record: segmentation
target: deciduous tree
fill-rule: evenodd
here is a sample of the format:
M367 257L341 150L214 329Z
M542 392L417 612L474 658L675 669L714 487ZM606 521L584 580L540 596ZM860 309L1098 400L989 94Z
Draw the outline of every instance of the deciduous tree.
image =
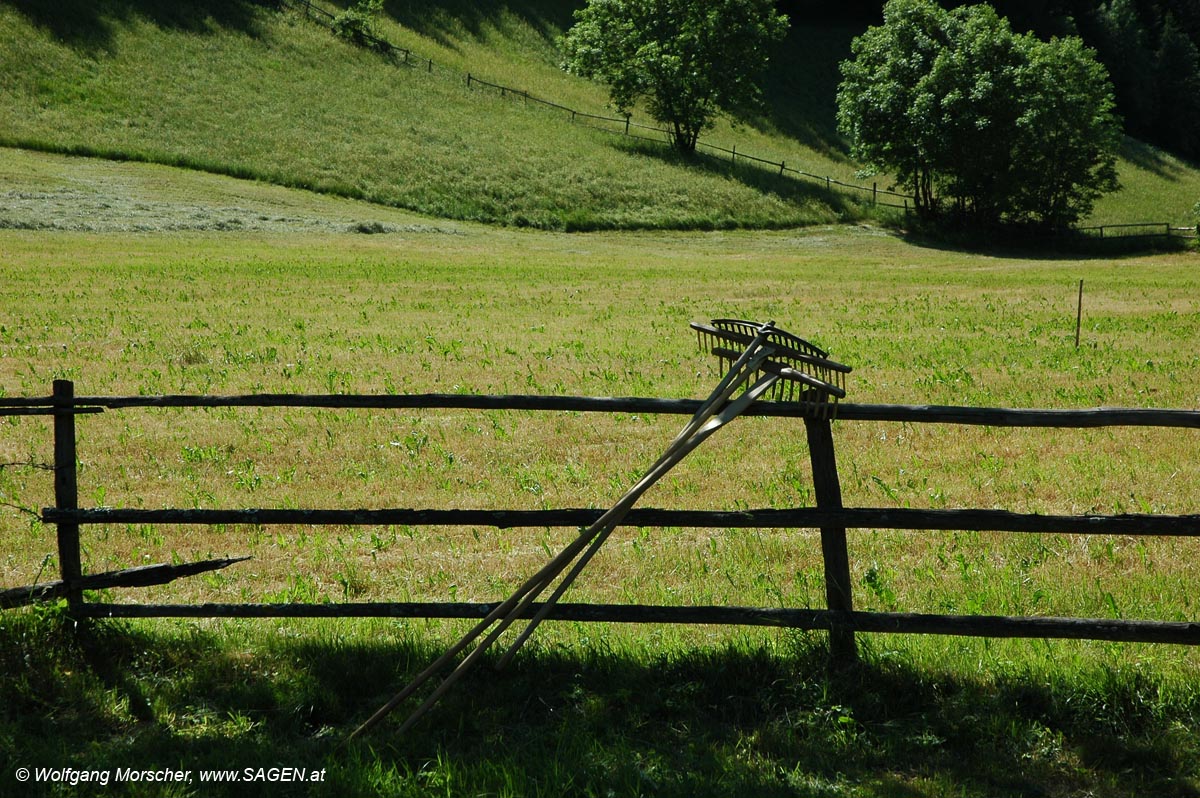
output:
M755 106L761 96L755 80L765 68L772 45L784 37L787 18L775 13L772 0L594 0L575 14L576 22L563 40L568 70L608 83L613 104L626 114L644 97L651 115L669 128L674 145L682 152L694 152L700 133L711 126L720 112L735 114Z
M1004 221L1057 227L1072 223L1089 213L1097 197L1116 188L1116 151L1120 141L1120 128L1106 71L1079 39L1071 37L1042 41L1030 34L1019 35L987 4L946 11L930 0L891 0L884 8L884 25L871 28L852 43L853 58L842 64L843 80L838 93L838 117L841 130L850 138L854 154L874 169L890 172L914 195L917 211L928 217L954 216L984 227Z

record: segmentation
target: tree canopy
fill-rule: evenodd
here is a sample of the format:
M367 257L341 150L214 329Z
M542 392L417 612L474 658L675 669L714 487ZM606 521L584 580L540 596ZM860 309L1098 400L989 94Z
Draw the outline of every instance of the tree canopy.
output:
M931 0L890 0L884 8L884 24L870 28L852 43L852 58L842 64L843 81L838 92L838 126L850 138L855 155L873 168L895 174L900 184L913 193L918 212L928 217L952 216L983 226L1004 222L1053 226L1069 225L1090 212L1096 199L1117 187L1115 165L1120 129L1107 72L1077 37L1041 41L1030 34L1019 35L988 5L974 5L946 11Z
M786 34L787 18L775 13L773 0L592 0L575 14L576 22L565 37L566 66L570 71L608 83L613 104L624 114L643 98L652 117L669 127L674 145L682 152L694 152L700 132L711 127L720 112L737 113L755 107L761 96L755 80L766 67L770 48Z

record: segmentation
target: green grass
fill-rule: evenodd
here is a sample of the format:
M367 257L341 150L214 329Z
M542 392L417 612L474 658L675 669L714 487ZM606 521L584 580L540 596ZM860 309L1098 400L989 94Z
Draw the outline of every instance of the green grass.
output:
M394 66L378 55L336 40L325 29L291 12L275 12L241 0L206 0L183 11L159 0L114 1L47 10L35 2L0 2L0 144L169 164L367 200L445 218L564 230L777 228L859 219L872 214L816 181L778 179L771 170L709 158L681 160L661 145L631 140L571 123L567 114L464 85L466 73L590 113L608 114L604 88L561 72L553 41L570 21L570 6L528 0L482 10L468 3L392 3L381 27L387 38L433 62L433 70ZM818 175L861 183L834 129L832 113L837 68L855 31L796 23L768 83L769 108L752 124L719 123L704 141ZM1143 145L1129 144L1120 170L1126 189L1101 203L1093 223L1155 221L1195 224L1191 209L1200 195L1200 172Z
M337 41L324 29L293 14L248 7L234 24L211 18L192 26L171 25L149 7L123 17L102 15L106 35L101 43L61 41L30 23L34 15L0 4L4 143L166 163L366 199L441 217L565 229L668 227L779 227L830 221L860 213L808 185L784 182L764 191L758 171L711 164L697 170L664 150L571 123L569 115L514 103L490 91L468 91L458 64L512 62L510 70L484 76L602 112L605 98L600 87L561 74L543 34L507 17L476 32L448 30L448 45L424 48L440 65L459 35L481 39L433 74L394 67L376 55ZM383 29L404 45L409 41L392 23Z
M0 373L0 396L46 395L53 378L75 379L79 393L429 392L703 396L717 378L686 322L721 315L773 318L853 365L851 401L1046 407L1199 407L1200 291L1193 253L1071 255L924 247L873 228L821 224L859 212L807 191L778 194L757 172L695 166L458 84L463 69L580 106L604 94L557 71L549 42L565 23L565 7L531 0L497 11L464 2L390 4L389 37L437 61L434 74L400 71L300 20L235 2L71 2L63 14L26 1L0 4L0 112L6 142L113 156L117 161L0 149ZM831 674L821 635L693 627L546 624L505 676L482 667L406 737L386 722L362 745L338 748L347 733L462 632L463 623L374 621L142 621L74 629L51 607L0 614L0 794L94 794L47 783L17 785L18 767L231 769L285 767L326 770L327 782L265 784L266 795L398 795L1193 796L1200 793L1197 661L1188 647L862 635L863 665ZM135 411L79 419L82 504L136 507L606 507L670 441L680 419L503 412ZM510 591L574 531L401 527L164 527L111 525L84 529L86 570L247 553L251 562L169 586L107 595L122 601L494 600ZM847 506L992 507L1042 513L1197 512L1200 479L1191 431L1029 431L838 422L834 433ZM1195 540L853 530L849 537L856 606L863 609L1195 620ZM820 546L814 530L695 529L619 530L571 592L572 601L821 606ZM807 450L793 422L744 418L708 442L645 499L645 506L728 509L812 504ZM27 584L55 573L55 532L35 518L53 499L49 422L31 417L0 419L0 585ZM844 49L849 31L827 31L793 54L813 68L772 78L772 111L757 129L730 130L740 148L837 177L854 173L829 131L829 55ZM1179 215L1194 202L1195 170L1131 144L1123 194L1101 209L1105 222ZM121 795L245 795L245 788L121 784ZM516 229L794 226L805 229L560 233ZM1074 347L1076 289L1085 280L1082 346ZM812 113L787 108L787 97L802 97Z
M1174 225L1196 227L1200 222L1200 216L1194 211L1200 197L1200 172L1195 165L1156 148L1130 139L1125 139L1118 166L1121 189L1099 200L1092 216L1085 224L1097 225L1148 222L1169 222Z
M118 767L191 770L194 783L174 789L123 783L105 795L242 795L248 789L199 783L201 770L285 767L324 771L324 782L259 784L255 794L288 796L377 795L667 795L873 796L1194 795L1198 746L1193 722L1200 700L1194 682L1145 667L1086 666L1063 674L1064 647L1054 647L1017 668L981 651L985 675L964 675L908 664L891 654L869 653L861 667L829 673L820 647L804 637L734 641L704 649L670 650L607 644L542 651L523 658L501 678L479 670L412 734L399 739L382 730L366 745L337 747L347 728L438 652L427 635L388 623L308 623L220 629L111 624L75 635L47 618L0 616L4 674L21 674L18 688L5 690L3 776L7 788L17 767L64 767L111 772ZM22 796L73 794L45 783L22 786Z
M258 232L135 233L87 212L62 216L61 230L2 230L0 384L6 395L45 395L54 377L74 378L80 393L385 391L702 396L716 377L685 325L718 314L776 319L852 364L852 401L1070 407L1105 405L1195 407L1200 323L1194 254L1075 258L928 250L872 228L814 227L805 230L564 234L420 221L397 211L213 176L179 175L145 164L92 162L77 172L64 157L7 152L2 169L25 190L70 186L97 207L132 208L142 195L164 230L198 207L216 213L230 196L268 219ZM439 622L146 622L100 625L98 643L69 641L51 612L0 616L2 780L22 765L328 768L329 785L273 785L270 794L498 794L1059 795L1196 794L1195 653L1180 647L864 635L865 666L843 676L825 673L820 635L682 627L547 624L508 677L481 672L403 739L386 723L362 748L336 749L341 738L463 629ZM605 507L677 431L679 419L500 412L138 411L80 419L81 499L85 505L145 507ZM87 570L233 554L255 557L222 573L112 598L179 601L493 600L504 595L574 533L570 530L255 527L217 528L88 527L84 555ZM996 430L839 423L834 430L848 506L995 507L1034 512L1196 512L1200 476L1189 432ZM849 535L856 607L902 611L1064 615L1195 621L1195 540L855 531ZM813 530L629 530L617 533L570 594L577 601L822 606L820 551ZM708 442L645 499L645 506L719 508L812 504L806 449L793 423L744 418ZM0 578L7 587L53 574L54 531L19 509L52 505L48 422L14 417L0 436ZM1082 346L1073 347L1077 280L1085 279ZM341 231L366 219L395 229L376 236ZM174 795L238 794L195 785Z

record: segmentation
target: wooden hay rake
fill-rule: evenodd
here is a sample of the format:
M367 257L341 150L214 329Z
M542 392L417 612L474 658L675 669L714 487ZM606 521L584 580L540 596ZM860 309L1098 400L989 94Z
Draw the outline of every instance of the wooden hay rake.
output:
M845 375L851 368L828 359L826 352L798 337L775 327L773 321L764 324L734 319L716 319L708 324L691 324L698 334L701 346L731 365L717 386L646 474L599 518L491 612L354 731L350 741L368 731L482 636L476 646L404 721L398 732L403 734L459 680L555 580L559 580L552 593L495 665L503 668L543 620L641 496L695 448L761 398L801 402L813 417L833 418L838 400L845 397Z

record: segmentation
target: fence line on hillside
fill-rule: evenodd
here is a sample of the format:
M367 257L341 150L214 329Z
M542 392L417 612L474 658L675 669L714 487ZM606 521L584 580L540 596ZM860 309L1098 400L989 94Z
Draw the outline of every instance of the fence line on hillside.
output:
M89 600L84 590L157 584L235 564L236 558L83 574L80 529L97 524L407 525L520 527L585 526L601 512L593 509L493 510L413 509L216 509L79 507L76 416L140 408L289 407L360 409L456 409L665 414L692 415L701 403L696 400L443 394L405 395L323 395L259 394L240 396L76 396L73 382L57 379L49 398L0 398L0 414L53 415L55 505L41 510L41 521L56 526L61 580L0 592L0 608L63 595L74 617L410 617L481 618L497 606L493 603L428 602L180 604L136 604ZM563 620L662 623L763 625L829 631L833 657L846 662L857 657L856 632L880 632L1005 637L1039 637L1200 645L1200 623L1125 619L982 616L855 611L853 603L846 529L944 530L1200 537L1200 515L1143 514L1055 516L983 509L844 508L830 419L813 417L802 403L766 402L753 405L746 414L799 419L804 425L811 460L815 507L726 511L634 509L621 525L725 528L792 527L819 529L825 579L825 608L558 604L548 617ZM1200 430L1200 411L1149 409L1033 410L993 408L840 404L837 412L841 423L860 421L976 425L1023 428L1168 427Z
M870 186L851 183L788 166L785 160L775 161L738 151L737 145L723 147L700 140L696 142L698 151L721 160L727 157L731 164L748 163L781 177L788 177L822 184L829 193L836 190L853 196L872 205L901 209L907 214L915 205L912 195L886 188L881 190L876 181ZM496 90L504 98L510 97L569 114L572 122L579 122L594 129L656 143L670 143L672 136L670 129L633 122L630 116L614 117L585 112L531 94L526 90L486 81L467 71L464 78L469 89L476 84ZM1137 241L1153 239L1200 239L1200 223L1195 227L1178 227L1166 222L1115 224L1070 228L1067 234L1109 241ZM356 35L357 42L393 59L397 63L432 73L436 67L432 58L420 57L408 48L399 47L384 39L363 32ZM313 0L264 0L276 5L303 12L309 18L332 30L335 14L314 4ZM462 79L463 72L447 69L448 73Z
M731 164L741 162L770 167L769 171L780 177L790 176L820 183L828 191L857 192L856 196L870 195L871 204L908 210L911 196L888 189L880 189L877 182L871 186L849 183L834 178L787 166L786 161L774 161L738 151L737 146L728 148L698 140L697 150L722 160L727 157ZM671 143L671 131L665 128L632 122L630 117L611 117L581 112L562 105L531 95L526 91L482 80L468 73L467 87L477 84L500 91L502 97L512 96L570 113L572 122L580 121L596 129L633 138L662 143ZM640 135L637 131L659 134L655 136Z
M726 155L734 165L739 161L769 168L776 176L797 178L823 185L827 191L838 190L855 196L876 205L908 210L911 195L880 188L877 183L870 186L851 183L788 166L785 161L776 162L739 151L735 144L731 149L701 141L697 141L697 149L722 160ZM465 81L468 89L477 84L498 91L502 97L518 98L526 102L570 114L571 120L605 132L622 134L626 137L659 143L671 142L671 132L665 128L633 122L630 116L613 117L585 112L532 94L525 90L483 80L469 72L464 74L455 70L447 70ZM363 33L358 36L358 43L391 58L399 64L434 72L435 65L432 59L419 56L409 49L400 47L373 35ZM307 17L332 30L336 15L307 0L273 0L276 4L304 13Z

